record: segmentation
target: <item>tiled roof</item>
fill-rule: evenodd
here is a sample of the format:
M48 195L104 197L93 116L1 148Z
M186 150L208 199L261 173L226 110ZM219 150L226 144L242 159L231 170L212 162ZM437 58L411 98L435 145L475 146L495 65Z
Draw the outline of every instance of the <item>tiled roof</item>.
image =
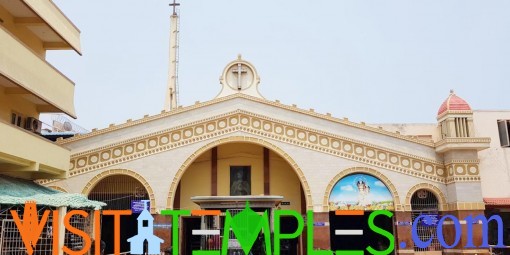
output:
M510 198L483 198L484 201L486 205L510 205Z
M15 178L7 176L0 175L0 204L22 205L28 202L34 202L39 205L44 205L54 207L88 208L93 208L98 210L107 205L104 203L90 200L82 194L77 194L65 193L48 188L37 184L32 181Z
M451 90L450 94L447 99L443 102L438 111L438 116L447 111L464 111L466 110L470 112L471 108L467 102L463 99L459 97L452 91Z

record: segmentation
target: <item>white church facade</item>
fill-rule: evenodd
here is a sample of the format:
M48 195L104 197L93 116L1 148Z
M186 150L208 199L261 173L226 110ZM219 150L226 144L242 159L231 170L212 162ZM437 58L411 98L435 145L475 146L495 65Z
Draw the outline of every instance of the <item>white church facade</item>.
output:
M489 200L493 208L508 208L510 193L497 187L508 187L510 180L503 178L508 172L509 159L499 137L497 120L510 119L510 112L493 112L473 111L467 103L452 92L440 107L437 117L438 122L425 125L389 125L375 126L351 121L265 99L257 90L261 79L253 65L240 57L227 65L221 77L222 89L216 98L190 106L180 107L151 116L57 141L70 149L72 154L68 179L42 180L44 185L68 192L85 194L91 199L108 203L107 209L128 209L132 200L150 200L151 213L154 217L155 234L164 240L163 249L168 248L172 242L170 218L159 215L162 209L218 209L224 214L226 210L238 208L243 201L267 201L259 207L272 206L272 210L287 209L297 211L304 216L307 211L313 211L315 225L313 248L330 250L363 248L368 245L383 247L388 243L378 241L365 230L365 236L338 236L334 230L344 228L358 228L367 230L366 222L367 216L337 216L336 211L371 211L385 209L393 212L395 216L377 223L395 236L395 253L404 254L420 253L487 254L488 249L466 248L467 236L464 228L458 245L451 248L440 247L436 236L428 249L418 248L412 241L410 223L422 213L439 215L450 214L462 219L469 215L484 214ZM213 247L214 240L192 235L192 229L222 227L217 223L209 224L203 218L190 216L180 218L181 254L191 254L192 249ZM286 254L306 254L306 234L286 243ZM136 216L123 222L126 237L136 236ZM474 240L477 244L481 242L481 225L476 225ZM284 228L292 229L295 224L291 219L283 220ZM420 234L424 238L432 227L420 226ZM103 229L112 223L103 217ZM446 225L446 231L454 232L454 225ZM435 106L431 106L431 114L435 114ZM215 201L214 197L223 199L221 203ZM108 240L108 231L102 234Z

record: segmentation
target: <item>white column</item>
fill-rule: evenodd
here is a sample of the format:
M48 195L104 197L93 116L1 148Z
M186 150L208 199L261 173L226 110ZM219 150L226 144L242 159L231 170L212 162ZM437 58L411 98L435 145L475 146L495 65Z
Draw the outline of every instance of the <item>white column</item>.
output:
M170 19L171 25L170 37L169 60L169 64L168 81L166 95L165 106L165 110L169 111L177 107L177 66L178 36L179 30L178 32L178 27L179 15L173 14Z
M64 218L67 212L67 208L65 207L60 207L56 210L58 210L59 217L58 218L58 233L53 233L58 235L59 239L58 247L56 247L58 250L58 255L64 255L63 250L65 239L65 233Z

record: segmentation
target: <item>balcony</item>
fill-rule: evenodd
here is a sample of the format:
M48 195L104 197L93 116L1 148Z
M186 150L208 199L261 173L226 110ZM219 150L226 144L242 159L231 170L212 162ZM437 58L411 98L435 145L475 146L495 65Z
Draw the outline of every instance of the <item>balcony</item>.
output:
M61 11L51 0L0 0L0 6L3 6L12 16L14 23L18 26L24 26L29 30L43 42L43 47L48 50L55 49L73 49L81 55L80 35L80 31Z
M453 150L473 150L480 151L489 148L491 139L489 138L465 137L461 138L445 138L435 143L436 152L440 153L444 153Z
M50 141L43 138L38 135L4 122L0 122L0 135L1 139L0 146L0 174L27 179L60 178L65 178L68 171L70 159L70 151Z
M48 0L24 0L23 2L33 10L58 36L62 39L64 44L66 43L72 47L76 52L80 53L80 31L74 25L60 10L52 1ZM48 41L46 49L51 49L52 44ZM56 41L52 43L54 44L58 50L59 41Z
M74 99L74 83L47 62L39 57L27 47L19 41L8 31L4 28L0 26L0 86L5 87L5 94L16 94L21 95L36 105L39 112L63 112L75 118Z

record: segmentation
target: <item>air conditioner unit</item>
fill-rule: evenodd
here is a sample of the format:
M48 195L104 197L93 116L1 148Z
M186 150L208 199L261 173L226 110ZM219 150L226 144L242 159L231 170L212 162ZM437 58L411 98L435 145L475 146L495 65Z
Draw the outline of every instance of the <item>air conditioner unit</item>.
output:
M26 120L25 125L25 129L35 133L41 134L42 122L37 119L32 117L28 117Z

